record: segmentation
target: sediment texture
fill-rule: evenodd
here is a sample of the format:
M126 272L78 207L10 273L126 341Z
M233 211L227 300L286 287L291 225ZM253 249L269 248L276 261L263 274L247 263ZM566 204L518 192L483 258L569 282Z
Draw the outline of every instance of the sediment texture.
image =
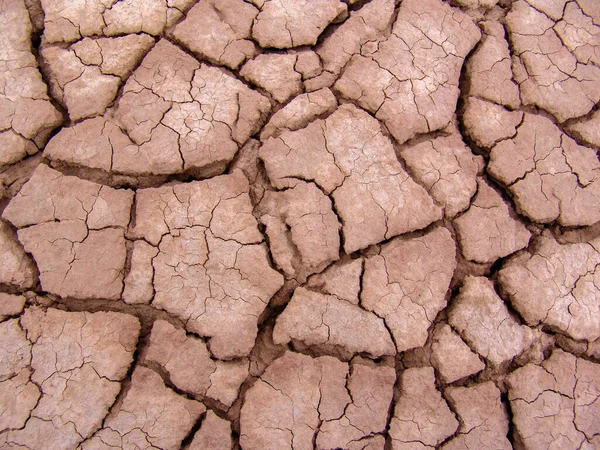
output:
M333 450L600 449L600 6L596 0L0 0L0 449L152 449Z

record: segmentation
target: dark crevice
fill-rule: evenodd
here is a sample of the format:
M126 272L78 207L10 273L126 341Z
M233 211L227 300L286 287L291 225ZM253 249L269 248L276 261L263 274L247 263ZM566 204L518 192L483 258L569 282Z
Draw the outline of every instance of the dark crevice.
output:
M182 440L180 448L183 449L188 449L194 438L196 434L200 429L204 421L206 416L206 411L198 419L190 430L186 437Z

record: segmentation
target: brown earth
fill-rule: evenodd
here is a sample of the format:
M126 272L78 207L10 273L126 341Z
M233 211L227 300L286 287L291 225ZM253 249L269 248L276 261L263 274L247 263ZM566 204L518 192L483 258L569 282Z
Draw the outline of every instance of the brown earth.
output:
M596 0L0 0L0 449L188 449L245 450L600 449L600 3Z

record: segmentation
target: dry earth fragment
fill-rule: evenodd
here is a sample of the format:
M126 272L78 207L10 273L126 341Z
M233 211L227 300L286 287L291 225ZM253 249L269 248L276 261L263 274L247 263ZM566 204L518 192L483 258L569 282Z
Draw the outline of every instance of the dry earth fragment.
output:
M177 47L163 39L154 46L127 82L115 110L115 118L101 117L90 119L64 129L50 141L45 152L50 159L73 165L100 169L104 171L132 175L166 175L190 170L203 177L222 173L243 143L260 128L271 106L267 98L252 90L224 70L200 63Z
M477 190L477 183L476 176L484 167L483 157L474 155L464 143L459 133L455 131L449 136L439 137L413 145L404 146L399 153L413 177L428 189L429 194L440 204L444 206L444 210L446 218L452 218L469 206L471 198Z
M459 424L440 393L435 386L435 376L433 368L429 367L406 369L401 376L401 394L395 406L389 432L392 442L392 450L435 449L442 442L456 432Z
M479 29L467 15L439 0L404 0L401 5L390 36L384 41L362 46L360 54L354 55L334 87L337 92L371 112L383 122L397 141L403 143L417 134L431 132L444 128L451 121L459 94L458 81L464 59L480 38Z
M322 116L333 112L337 107L337 101L333 93L327 87L319 90L299 95L291 101L284 107L275 113L264 127L260 135L261 141L265 142L270 137L276 138L285 131L294 131L305 127L312 121Z
M76 43L69 48L63 48L59 46L42 46L40 53L44 63L43 69L50 82L50 90L53 97L57 99L68 109L71 120L75 121L84 118L102 114L115 98L121 82L133 69L154 43L154 39L147 35L128 35L114 38L84 39Z
M460 420L460 425L456 436L441 447L444 450L463 450L467 449L498 450L509 450L513 448L507 437L509 430L509 422L506 408L501 401L499 389L491 382L481 383L467 387L450 387L445 392L449 403Z
M492 188L484 179L479 179L477 193L468 211L453 221L463 256L467 259L481 263L493 262L527 246L531 235L525 226L512 215L509 207L497 191Z
M67 449L74 448L102 425L103 421L121 388L120 383L126 375L132 361L140 329L139 320L132 316L111 312L106 313L68 312L51 309L44 311L36 307L27 309L21 321L27 333L27 344L31 346L31 381L42 390L39 402L33 404L31 414L24 428L11 430L0 434L0 445L10 447ZM18 399L26 404L36 392L28 384L14 392Z
M204 59L236 69L247 59L253 57L256 52L254 43L250 39L252 25L258 11L255 7L241 0L202 0L192 7L183 21L177 24L172 33L175 38L185 46Z
M261 202L256 209L260 221L266 228L266 233L269 238L270 250L275 263L289 277L303 282L308 275L321 271L332 262L338 259L340 244L339 231L340 225L337 217L333 211L331 201L321 190L312 183L307 183L300 181L293 188L282 191L272 191L266 192Z
M589 118L570 124L567 128L570 133L589 144L600 147L600 111L595 111Z
M600 67L579 61L572 51L573 43L565 39L565 33L571 34L565 22L554 22L562 17L563 11L559 5L554 19L521 0L513 3L505 21L514 53L513 60L513 70L520 87L522 102L527 105L535 105L552 113L560 122L587 114L600 99ZM537 7L553 6L552 2L531 2ZM581 47L582 53L593 49L593 41ZM579 9L574 2L570 2L571 8ZM586 39L584 31L580 37ZM565 17L569 20L567 11Z
M81 166L93 169L99 169L109 173L113 168L118 168L118 163L121 152L126 152L127 146L136 146L123 132L119 126L103 117L96 117L85 120L70 127L64 127L49 141L44 150L44 156L53 161L64 163L71 166ZM163 152L161 160L166 170L177 170L182 164L170 164L171 153L167 147ZM140 157L137 165L143 169L144 165Z
M116 116L130 137L137 145L127 145L115 152L113 166L114 171L135 174L160 173L171 173L191 169L199 170L205 176L221 173L243 143L260 128L270 108L270 103L264 96L250 89L223 69L202 64L163 38L154 46L128 81L125 86L116 111Z
M468 95L464 107L463 120L466 134L480 147L489 148L499 141L513 136L516 132L515 128L522 120L523 112L513 110L521 104L519 88L513 79L511 57L508 43L505 37L505 29L501 24L495 21L485 21L481 23L484 33L483 37L479 45L466 63L466 73L468 81Z
M466 63L466 71L469 81L469 95L476 98L512 108L517 108L520 104L519 89L513 78L509 46L505 36L505 29L500 23L493 21L483 21L482 26L484 34L478 46Z
M307 51L299 51L297 54L297 60L294 68L302 75L302 79L305 80L310 79L316 77L322 73L322 68L321 61L317 53L313 51L309 50Z
M598 398L600 398L600 365L576 357L560 350L555 350L550 358L540 365L530 364L515 371L508 378L508 394L513 414L513 421L519 437L527 448L532 449L552 448L554 446L565 449L594 448L593 440L600 431Z
M585 13L577 2L567 2L562 13L562 20L558 21L554 28L557 34L561 39L563 43L576 57L578 61L584 64L589 64L600 65L600 27L594 23L593 18Z
M322 294L299 287L295 291L293 297L284 310L278 317L273 333L274 344L286 344L291 340L301 341L306 345L330 350L335 354L338 347L342 353L365 353L375 358L385 355L393 355L395 351L394 345L382 319L370 312L339 298Z
M36 153L45 143L52 130L62 122L62 116L50 102L47 93L47 87L41 77L36 59L32 52L31 40L32 28L28 12L22 0L1 0L0 6L0 166L15 163L29 154Z
M23 248L17 240L15 234L5 222L0 221L0 284L11 286L15 286L22 289L33 287L36 283L37 276L35 267L29 256L25 252Z
M174 450L180 448L182 441L190 431L200 416L205 410L205 406L200 403L181 396L165 386L160 376L152 370L139 365L132 374L131 386L121 404L118 408L113 410L104 422L104 427L81 446L82 450L101 450L114 448L131 449L157 449Z
M264 53L249 61L243 66L240 72L241 76L265 90L277 101L281 103L285 103L292 97L300 93L302 89L301 74L295 70L295 65L297 61L296 55L290 54Z
M379 439L369 440L365 446L363 439L385 431L388 413L393 396L393 386L396 380L396 374L394 368L375 364L368 360L355 357L350 366L350 372L347 383L347 388L351 401L345 409L343 415L337 419L324 421L321 425L316 440L316 447L325 449L334 448L343 448L351 450L366 449L382 449L382 443Z
M600 219L600 163L594 150L580 145L565 134L548 119L542 116L526 113L515 137L499 142L491 151L488 172L507 187L513 196L518 211L536 222L547 223L556 220L563 226L580 226L591 225Z
M434 203L425 190L411 179L397 160L391 142L382 132L379 123L365 112L351 105L343 105L326 119L314 121L301 130L283 133L276 139L268 140L262 147L258 155L264 162L271 183L278 189L295 186L304 180L313 181L326 193L331 195L343 226L344 250L350 253L394 236L425 227L441 217L441 209Z
M9 379L0 382L0 403L2 406L2 415L0 418L0 433L9 429L19 429L24 427L39 399L41 394L38 387L30 381L31 373L31 369L25 368ZM4 445L6 439L6 435L0 435L0 445Z
M142 240L138 240L133 243L131 262L131 267L124 281L125 286L122 297L125 302L131 304L149 304L154 295L154 287L153 285L154 271L152 264L152 259L158 255L158 249Z
M517 127L522 123L523 115L522 111L511 111L506 109L500 105L473 97L468 97L464 104L465 110L463 116L463 121L466 133L479 147L490 148L494 146L497 142L514 137L517 131Z
M40 282L44 290L64 297L119 299L123 288L123 275L126 253L124 233L128 223L133 197L133 191L115 189L71 176L65 176L41 163L30 179L4 210L3 217L18 228L18 238L27 252L32 254L40 273Z
M13 295L4 293L0 293L0 321L4 321L8 317L20 315L23 311L26 300L25 296L17 295Z
M357 358L348 364L326 355L316 358L288 351L270 365L264 373L248 391L241 411L240 446L245 449L275 450L283 448L312 449L315 441L318 448L379 448L362 446L356 442L384 431L387 414L392 399L395 369Z
M107 24L103 31L107 35L119 35L129 33L146 33L158 36L168 27L176 23L185 13L194 2L191 0L126 0L118 2L114 2L111 7L105 13L103 19Z
M324 40L317 48L317 53L323 62L323 66L325 70L337 77L353 55L359 53L362 46L369 41L383 40L386 31L390 25L394 10L395 4L394 0L372 0L356 11L351 12L350 17L329 35Z
M343 260L332 265L322 272L311 277L308 281L308 287L316 291L331 295L355 305L359 305L359 295L361 288L361 276L363 272L363 258L359 258L352 260Z
M436 368L440 375L441 380L445 383L450 383L483 370L486 366L453 329L447 324L435 329L433 339L431 357L431 363Z
M458 296L454 299L448 315L449 323L457 330L472 349L494 365L499 365L519 355L532 343L533 333L528 327L519 324L510 314L502 299L495 292L492 281L486 278L469 276L465 280Z
M429 328L436 316L446 305L446 295L456 264L456 251L455 244L448 230L440 227L420 237L407 238L398 237L382 247L380 253L365 260L361 305L366 309L373 312L383 319L391 332L398 352L421 346L426 342Z
M0 324L0 328L2 331L2 341L0 341L0 360L2 363L0 367L0 380L5 381L11 378L25 368L31 364L31 344L27 339L25 331L21 327L18 319L11 319Z
M594 0L0 0L0 291L0 449L156 450L163 449L449 450L529 448L600 448L600 189L599 185L600 4Z
M269 266L266 247L252 212L248 182L240 170L232 174L201 181L138 190L136 196L136 210L135 225L130 232L132 238L143 239L158 247L160 253L153 259L155 295L151 305L163 309L184 321L188 330L209 338L210 351L214 356L227 359L247 355L253 347L257 332L257 320L272 296L283 285L283 277Z
M562 17L565 6L567 0L526 0L529 5L548 16L550 18L555 21L560 19Z
M339 17L343 17L347 11L346 4L338 0L266 0L260 4L260 11L255 20L252 30L252 37L263 47L287 48L305 45L314 45L322 31L333 21Z
M227 421L217 416L214 412L209 410L202 422L201 427L196 433L192 442L189 447L189 450L204 450L208 449L217 450L231 450L234 446L234 442L231 433L231 424Z
M278 450L282 448L293 448L301 450L313 448L313 439L318 430L320 422L324 420L333 420L341 416L351 400L346 389L346 379L348 375L348 365L330 356L316 358L288 351L269 366L264 373L248 391L241 411L240 426L240 447L249 450Z
M207 392L207 396L219 402L229 408L237 399L240 387L249 375L249 366L248 359L242 359L228 361L216 360L216 368L210 377L211 384Z
M38 386L31 381L31 343L27 340L26 333L21 327L17 319L11 319L0 323L0 403L2 407L2 413L0 417L0 436L0 444L6 440L6 430L11 429L18 429L24 427L38 401L41 394Z
M587 16L591 17L594 23L595 24L600 26L600 8L597 2L593 0L578 0L577 3L581 9Z
M145 33L156 36L160 35L165 28L175 23L192 4L193 0L41 0L44 16L44 37L49 43L78 41L81 37L106 36L117 36L129 34Z
M541 323L577 339L592 341L600 338L600 323L598 319L600 312L600 240L596 239L588 243L560 244L548 234L543 234L536 243L536 250L531 254L526 254L521 258L506 263L499 273L499 281L502 288L510 297L511 303L528 324L534 326Z
M200 401L205 397L212 397L229 407L236 397L241 384L248 374L248 362L243 360L234 362L215 361L211 359L210 354L204 342L198 338L186 334L185 330L176 328L165 320L157 320L153 326L148 351L145 356L146 361L154 362L162 366L169 375L171 382L180 390L192 395Z

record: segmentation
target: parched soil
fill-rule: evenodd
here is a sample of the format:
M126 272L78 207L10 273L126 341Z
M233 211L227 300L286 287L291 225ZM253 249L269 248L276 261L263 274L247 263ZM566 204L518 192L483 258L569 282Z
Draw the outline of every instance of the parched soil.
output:
M0 0L0 449L43 450L201 450L409 450L600 449L600 2L596 0Z

